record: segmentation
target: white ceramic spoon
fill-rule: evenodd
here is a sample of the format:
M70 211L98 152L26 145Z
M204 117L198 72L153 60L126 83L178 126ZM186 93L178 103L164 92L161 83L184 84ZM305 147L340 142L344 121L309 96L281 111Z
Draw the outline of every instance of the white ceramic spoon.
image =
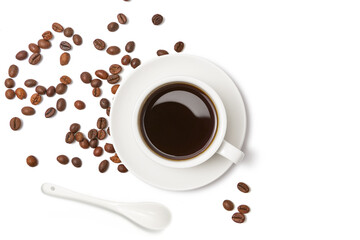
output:
M147 202L131 203L122 203L109 201L100 199L75 192L59 186L52 184L48 183L44 183L41 188L43 193L52 196L76 201L96 206L113 212L122 215L141 226L148 229L153 230L162 230L170 223L171 215L170 211L163 205L158 203Z

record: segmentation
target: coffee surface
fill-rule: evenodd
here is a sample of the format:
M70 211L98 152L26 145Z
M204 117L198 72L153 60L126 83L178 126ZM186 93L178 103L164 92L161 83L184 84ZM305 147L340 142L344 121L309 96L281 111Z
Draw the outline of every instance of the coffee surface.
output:
M140 116L140 126L143 137L148 146L156 153L170 160L185 160L196 156L205 150L211 143L217 128L217 116L215 108L210 98L201 90L191 85L180 83L176 83L164 86L154 91L148 98L143 106Z

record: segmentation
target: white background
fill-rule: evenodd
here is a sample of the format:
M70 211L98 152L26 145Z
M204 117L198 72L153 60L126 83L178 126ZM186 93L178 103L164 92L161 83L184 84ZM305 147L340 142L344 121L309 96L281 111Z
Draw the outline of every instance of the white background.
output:
M43 115L47 107L54 106L58 96L46 99L36 108L37 114L31 117L21 116L20 108L29 104L29 97L34 90L28 90L28 99L21 101L17 99L10 101L4 97L5 87L1 83L0 108L1 157L0 174L0 239L221 239L239 238L244 239L359 239L360 198L359 194L360 140L360 2L345 0L259 1L168 0L94 1L32 1L3 1L0 10L0 79L6 80L9 65L15 63L20 67L20 73L16 80L16 87L22 86L25 79L35 78L44 86L56 85L60 76L66 74L74 79L65 96L69 103L66 111L51 119L45 119ZM95 126L97 117L106 115L91 94L91 87L82 83L78 77L82 71L94 71L119 62L122 55L110 56L93 48L92 41L99 36L111 45L118 45L123 49L127 41L134 40L138 46L132 56L141 58L144 62L156 56L156 50L162 48L171 51L175 42L181 40L186 43L185 53L203 56L218 64L237 82L247 104L249 127L244 149L247 159L213 184L197 190L186 192L170 192L151 187L131 175L118 173L114 163L105 175L97 171L98 163L109 155L95 158L90 150L83 150L76 145L64 144L64 137L70 124L75 121L81 123L84 133ZM42 182L51 182L85 193L116 201L159 201L168 206L173 214L173 220L168 228L160 232L149 232L114 214L95 208L43 195L40 190ZM43 50L44 60L39 66L30 66L27 61L17 62L14 57L19 50L26 49L29 42L36 42L44 31L51 30L51 24L56 21L71 27L84 38L84 44L71 51L72 58L69 66L61 67L58 59L61 52L57 45L66 38L57 32L51 50ZM247 204L252 208L245 223L240 225L231 221L231 213L222 208L223 199L231 199L236 205ZM70 165L62 166L55 160L58 154L82 157L84 164L80 170ZM119 12L126 13L130 22L114 33L107 32L107 24L115 20ZM24 123L22 130L14 133L9 127L9 120L14 116L20 116ZM162 26L154 27L150 20L154 13L162 13L166 20ZM37 155L40 163L36 168L29 168L24 161L29 154ZM239 180L250 184L251 192L247 194L240 193L235 186ZM78 99L84 100L88 107L83 111L74 110L73 102ZM109 85L105 84L103 96L111 97ZM132 70L128 67L122 75L124 79Z

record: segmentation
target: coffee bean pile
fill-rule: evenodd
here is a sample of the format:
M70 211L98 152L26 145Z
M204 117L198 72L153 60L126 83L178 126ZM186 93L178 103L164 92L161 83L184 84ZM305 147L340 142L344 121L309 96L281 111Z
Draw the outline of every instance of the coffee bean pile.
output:
M242 205L244 204L237 206L237 212L235 212L232 216L232 220L237 223L243 223L246 219L245 214L249 213L250 212L250 208L246 205ZM223 206L225 210L230 211L234 210L235 206L233 202L230 200L224 200L223 202ZM238 190L244 193L248 193L250 190L250 189L247 184L243 183L244 182L239 182L237 185Z
M46 97L52 97L65 94L73 81L71 77L67 75L61 76L57 85L46 87L39 84L37 80L33 79L28 79L24 81L24 85L27 89L20 87L13 90L16 84L15 80L19 73L19 67L13 63L8 70L8 77L5 81L5 85L7 89L5 93L6 98L10 100L16 97L21 100L27 99L27 91L34 90L29 99L31 106L25 106L21 109L21 113L26 116L31 116L36 115L36 106L43 103ZM71 60L71 56L69 52L76 46L81 46L83 43L83 38L70 27L63 27L60 23L56 22L51 25L52 31L48 30L42 33L42 38L35 43L30 43L28 47L30 55L27 50L20 50L15 56L16 60L21 61L28 59L29 65L36 65L40 64L43 58L42 52L52 47L52 41L54 38L54 34L62 34L65 38L60 43L59 48L63 51L59 57L60 66L64 66L69 64ZM71 125L69 131L65 135L65 143L70 144L77 142L81 148L86 149L92 148L94 157L101 157L104 152L115 155L110 157L111 162L118 165L117 170L123 174L129 170L122 164L111 143L106 143L103 147L99 145L99 141L105 140L110 131L106 118L100 117L97 122L96 128L90 129L87 135L80 131L80 124L76 123ZM108 70L100 69L94 71L94 78L90 72L85 71L81 73L80 80L85 84L92 86L92 95L97 98L102 96L102 86L105 81L111 85L111 93L116 94L122 79L120 75L123 71L123 68L129 65L134 69L141 65L141 61L139 58L130 56L136 49L136 45L135 41L130 41L125 44L124 49L126 53L121 58L119 63L115 63L110 66ZM97 38L92 42L96 50L103 51L112 56L121 54L121 47L114 45L108 45L102 38ZM68 105L66 99L61 97L57 99L56 106L49 106L43 116L46 118L54 118L58 113L66 110ZM107 25L107 29L111 32L116 32L124 25L128 25L128 17L123 13L118 13L115 20ZM20 130L24 122L18 117L13 117L10 121L10 128L15 131ZM101 98L99 102L100 107L105 110L107 116L110 116L111 104L107 98ZM163 16L159 14L155 14L151 19L152 24L156 26L163 24L164 20ZM83 111L86 107L86 102L80 99L73 102L75 109ZM99 170L102 174L107 171L109 167L109 160L102 160L99 165ZM31 155L25 160L29 166L34 167L38 165L38 159ZM65 155L59 155L56 160L61 164L65 165L70 162L69 158ZM76 168L81 168L83 161L77 157L72 157L71 162ZM184 43L180 41L174 44L174 52L182 52L184 48ZM169 54L166 50L157 50L158 56ZM72 37L72 43L67 39ZM130 0L123 0L127 2Z

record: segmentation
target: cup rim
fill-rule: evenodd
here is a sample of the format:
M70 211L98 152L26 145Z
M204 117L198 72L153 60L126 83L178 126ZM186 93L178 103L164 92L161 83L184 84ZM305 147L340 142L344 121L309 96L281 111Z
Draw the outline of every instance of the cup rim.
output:
M150 159L164 166L176 168L187 168L196 166L208 160L217 152L223 141L225 136L227 125L227 117L225 107L221 99L214 89L202 81L192 77L179 75L177 76L173 76L162 78L156 81L141 94L136 103L133 114L132 126L133 134L139 147ZM163 86L175 83L183 83L193 85L206 93L213 103L217 113L217 130L209 146L202 152L196 156L188 159L180 160L174 160L168 159L154 152L146 143L141 133L139 121L142 107L149 95L157 89Z

